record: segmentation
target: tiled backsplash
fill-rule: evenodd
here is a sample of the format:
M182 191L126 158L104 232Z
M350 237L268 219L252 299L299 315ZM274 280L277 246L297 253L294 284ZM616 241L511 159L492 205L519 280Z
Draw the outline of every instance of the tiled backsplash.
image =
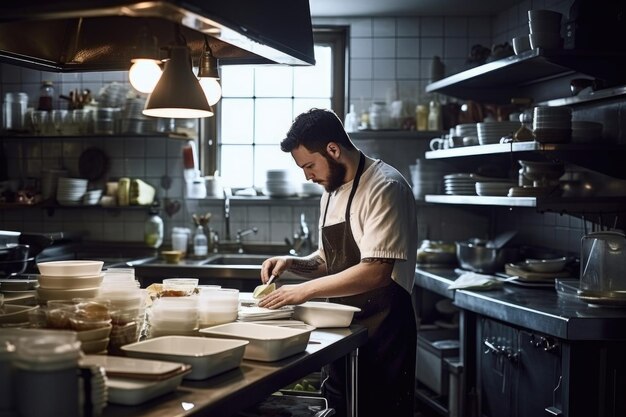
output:
M556 1L533 1L527 0L494 17L487 16L451 17L442 16L367 18L332 18L314 19L314 24L334 24L350 26L349 100L360 112L375 101L388 101L395 98L413 101L426 99L424 88L429 82L432 57L441 55L448 75L463 66L472 46L478 44L486 46L507 41L527 30L527 10L534 8L547 8L567 13L572 0ZM105 150L111 159L110 179L122 176L139 177L156 187L159 198L181 201L181 210L171 217L162 212L166 225L166 243L172 226L192 226L190 214L211 212L213 226L223 234L222 200L187 200L183 198L181 148L183 141L161 137L103 137L76 139L4 139L2 143L8 156L10 175L15 176L36 176L42 168L64 166L74 172L80 152L91 146L97 146ZM486 235L491 231L513 227L520 229L528 242L576 252L583 228L579 219L565 215L535 213L533 209L506 210L501 209L454 207L420 204L419 217L420 238L453 240ZM18 210L0 210L0 228L34 231L87 230L91 240L141 241L147 210L87 209L68 208L57 210L52 214L40 209ZM257 202L237 200L233 202L231 233L254 226L260 231L246 239L263 242L282 242L297 232L300 212L305 212L317 242L318 200ZM57 94L88 88L95 93L105 84L113 81L127 83L127 72L72 73L68 74L45 73L0 63L0 93L23 91L28 93L33 107L42 80L53 80ZM172 186L166 190L160 185L163 174L172 177ZM405 160L406 150L396 149L399 158L390 157L390 162ZM66 103L55 102L57 109ZM405 173L407 166L397 166Z

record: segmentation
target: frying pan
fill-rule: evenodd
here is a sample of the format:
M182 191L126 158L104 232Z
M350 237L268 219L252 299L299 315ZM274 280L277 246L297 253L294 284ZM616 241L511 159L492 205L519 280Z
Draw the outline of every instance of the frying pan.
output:
M79 173L81 177L89 180L90 181L94 181L103 177L106 173L109 167L109 159L102 149L95 147L91 147L84 150L79 157Z

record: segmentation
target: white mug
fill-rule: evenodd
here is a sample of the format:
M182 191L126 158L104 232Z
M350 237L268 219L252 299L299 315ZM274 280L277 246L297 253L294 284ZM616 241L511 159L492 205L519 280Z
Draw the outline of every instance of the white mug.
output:
M447 149L448 145L448 139L446 138L434 138L430 141L429 145L432 151Z

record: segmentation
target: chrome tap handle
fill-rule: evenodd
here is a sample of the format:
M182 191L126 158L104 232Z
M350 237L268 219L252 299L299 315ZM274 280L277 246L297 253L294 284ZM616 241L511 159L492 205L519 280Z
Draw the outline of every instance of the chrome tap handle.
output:
M247 235L252 233L256 234L258 232L258 228L257 227L253 227L249 229L247 229L242 231L241 229L237 231L236 238L236 242L238 245L238 253L244 253L243 244L242 238Z

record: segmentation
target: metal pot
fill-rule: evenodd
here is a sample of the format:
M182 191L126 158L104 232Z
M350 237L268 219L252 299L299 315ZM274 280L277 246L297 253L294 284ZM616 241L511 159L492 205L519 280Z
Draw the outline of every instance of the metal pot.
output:
M11 276L23 273L26 269L29 263L34 260L34 257L29 256L30 249L29 245L21 244L9 244L0 246L0 276Z
M471 239L470 240L461 242L456 242L456 252L457 258L462 268L475 272L488 273L494 273L503 270L506 263L513 262L519 260L519 249L515 247L504 247L499 249L487 247L487 240Z

